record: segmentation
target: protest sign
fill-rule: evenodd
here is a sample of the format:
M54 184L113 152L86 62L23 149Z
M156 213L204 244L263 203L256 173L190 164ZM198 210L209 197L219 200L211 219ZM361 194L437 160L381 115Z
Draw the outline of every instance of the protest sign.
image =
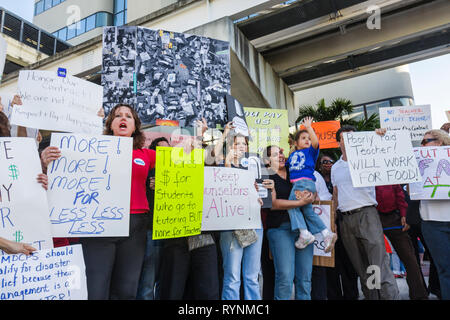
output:
M240 102L228 93L225 97L227 108L228 121L233 123L234 128L233 130L236 134L240 134L247 137L249 136L249 129L247 125L243 107Z
M6 58L7 44L3 37L0 34L0 84L2 79L5 64L6 62Z
M179 121L180 127L195 127L195 121L205 118L209 128L215 128L217 124L224 126L227 118L224 96L231 91L230 61L230 47L228 42L200 36L182 33L131 26L121 26L119 27L105 27L103 33L103 61L102 84L104 91L104 106L106 115L118 103L127 103L135 107L143 124L155 124L157 119Z
M30 257L23 254L13 255L6 255L0 256L0 300L87 300L87 289L84 259L81 245L50 249L35 252Z
M247 170L223 167L205 167L204 191L203 196L203 212L202 231L213 230L261 229L262 228L260 210L260 206L257 200L258 196L256 189L254 185L255 179L253 173Z
M319 140L320 149L324 149L339 148L339 145L336 139L336 133L341 127L339 121L324 121L320 122L316 122L312 123L312 127L316 134ZM299 130L303 130L306 128L302 125Z
M21 98L23 105L13 107L11 122L13 124L33 128L54 131L68 132L90 134L102 134L103 128L103 119L97 115L102 105L102 87L91 82L71 76L59 77L55 72L31 70L32 71L20 71L18 83L18 92Z
M201 234L201 229L203 201L204 153L202 149L194 149L190 154L186 154L183 148L157 147L156 156L156 160L155 189L153 227L153 239L162 239L183 237Z
M265 148L270 145L276 145L284 149L284 153L287 157L290 148L288 140L289 132L288 111L279 109L257 108L244 108L247 124L248 125L251 138L249 142L249 152L256 153L263 155Z
M423 137L423 136L427 131L432 129L431 106L429 105L425 105L421 106L415 106L393 107L381 108L379 109L380 117L380 124L381 128L385 128L388 130L405 130L409 132L412 141L420 141Z
M441 146L439 147L427 147L415 148L414 151L422 179L422 182L410 184L409 187L410 196L412 200L450 200L450 146Z
M406 131L388 131L383 137L373 132L348 132L343 134L346 152L352 180L353 186L357 187L376 186L398 184L403 184L421 181L421 177L419 171L415 158L409 133Z
M132 138L111 136L92 136L77 134L52 133L51 146L57 146L61 151L61 157L51 163L48 167L48 196L53 234L56 237L91 237L128 236L129 232L132 154Z
M0 176L0 237L17 242L29 243L38 250L42 249L53 248L53 244L49 219L48 216L48 207L46 193L45 189L36 181L38 174L42 173L41 165L35 142L30 138L0 138Z
M335 253L334 248L330 253L325 253L325 248L323 236L319 233L314 235L316 239L315 238L314 245L314 253L313 264L317 266L331 267L335 267L334 254ZM313 208L314 212L318 215L324 223L328 230L336 232L335 219L334 214L333 205L332 201L322 201L318 202L313 202Z

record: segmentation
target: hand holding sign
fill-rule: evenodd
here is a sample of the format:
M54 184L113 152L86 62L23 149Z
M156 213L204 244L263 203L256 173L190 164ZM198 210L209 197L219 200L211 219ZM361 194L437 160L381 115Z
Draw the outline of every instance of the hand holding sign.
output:
M0 250L2 250L7 254L22 254L29 255L33 252L37 250L37 249L27 244L11 241L0 237Z

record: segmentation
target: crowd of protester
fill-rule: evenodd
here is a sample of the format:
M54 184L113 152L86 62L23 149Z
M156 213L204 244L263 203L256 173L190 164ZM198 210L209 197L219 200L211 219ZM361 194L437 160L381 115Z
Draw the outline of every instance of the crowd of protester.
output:
M118 299L123 300L262 300L316 299L323 300L359 300L358 280L365 299L375 300L379 299L394 300L399 299L399 291L386 248L385 238L389 241L404 266L410 299L428 299L430 292L442 299L450 299L450 220L449 200L411 200L405 187L400 185L357 188L353 187L342 133L357 131L354 127L344 126L335 134L342 156L337 160L334 154L321 151L317 138L311 128L312 119L304 119L305 130L298 132L292 142L292 152L287 160L284 150L276 145L268 146L261 158L270 175L262 184L272 192L272 208L261 209L262 225L260 229L205 232L195 236L160 240L152 240L156 150L157 146L170 146L166 138L156 138L148 149L143 146L145 140L138 115L131 105L119 104L109 113L105 123L104 135L133 137L133 159L143 159L146 166L132 165L132 179L130 211L130 231L128 237L54 239L55 247L78 243L82 245L87 277L88 298L92 300ZM213 148L208 148L207 159L215 159L206 165L222 166L244 170L241 159L249 153L249 137L234 134L232 123L228 123L221 138ZM327 229L311 210L312 203L318 200L332 200L336 211L336 233ZM334 251L335 268L313 266L314 234L322 234L325 240L325 251ZM448 125L440 130L431 130L424 135L422 146L449 146ZM50 163L62 155L57 147L48 147L40 153L43 173L37 180L47 188L46 168ZM18 253L32 254L35 249L25 244L16 243L0 238L0 248L8 254ZM419 249L422 245L430 263L429 285L423 278ZM207 127L205 121L197 121L199 135L192 143L191 148L206 148L201 138ZM369 284L369 266L378 266L380 271L380 286L375 288ZM0 112L0 133L2 137L11 136L8 117ZM19 128L19 136L26 136L26 130ZM382 136L386 131L379 128L376 133Z

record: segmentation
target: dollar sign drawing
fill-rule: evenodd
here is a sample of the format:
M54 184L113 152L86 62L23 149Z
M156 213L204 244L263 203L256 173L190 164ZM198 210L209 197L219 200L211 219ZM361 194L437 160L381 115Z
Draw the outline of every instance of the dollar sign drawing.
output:
M17 180L19 175L19 171L17 170L17 166L13 165L11 165L10 164L9 169L11 172L11 174L9 176L13 178L13 180Z
M167 170L165 170L162 176L162 177L161 181L164 186L167 187L169 182L170 182L170 178L168 174L169 171Z
M23 233L21 231L17 231L12 235L15 237L15 241L17 242L21 242L23 239Z

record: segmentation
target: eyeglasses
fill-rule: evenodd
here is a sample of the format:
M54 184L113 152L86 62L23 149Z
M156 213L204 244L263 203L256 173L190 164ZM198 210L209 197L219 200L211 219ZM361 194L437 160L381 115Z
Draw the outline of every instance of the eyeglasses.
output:
M439 140L436 138L430 138L428 139L424 139L421 141L421 145L425 145L431 142Z
M320 163L325 164L332 164L335 162L331 160L324 160Z

